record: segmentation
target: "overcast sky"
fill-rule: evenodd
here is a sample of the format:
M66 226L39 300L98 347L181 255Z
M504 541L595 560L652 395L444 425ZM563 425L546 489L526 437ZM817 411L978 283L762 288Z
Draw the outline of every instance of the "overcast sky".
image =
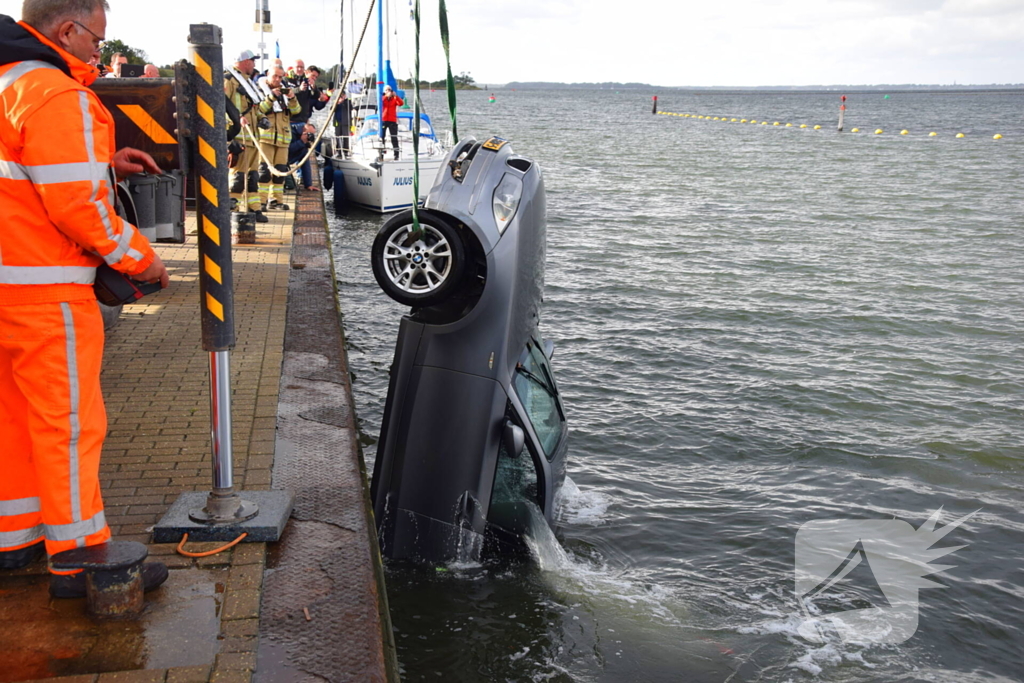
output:
M448 0L453 72L470 72L480 84L498 84L510 81L621 82L634 81L666 86L861 84L899 83L978 84L1024 82L1024 0L594 0ZM257 0L175 0L166 3L111 0L107 36L145 50L159 66L185 57L189 23L210 22L224 28L226 52L233 54L248 47L255 50L260 36L251 29ZM282 59L304 58L307 64L330 65L337 62L340 0L269 0L274 32L265 38L269 55L274 56L274 40L280 40ZM392 63L401 78L412 72L410 0L384 0L399 34L392 37ZM431 80L443 78L443 55L439 38L436 0L423 0L422 77ZM370 0L345 0L346 60L352 60L351 25L364 21ZM374 19L355 70L371 70L376 41ZM20 18L21 0L0 0L0 12Z

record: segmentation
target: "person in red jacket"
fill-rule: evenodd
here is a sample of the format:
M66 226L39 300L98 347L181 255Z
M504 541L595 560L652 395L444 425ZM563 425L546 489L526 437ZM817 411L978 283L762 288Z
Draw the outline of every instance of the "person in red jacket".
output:
M140 281L168 283L168 272L146 238L134 226L119 218L115 209L115 178L160 169L146 152L130 149L115 150L113 118L89 86L99 75L89 61L98 56L106 28L107 0L24 0L22 22L0 14L0 158L0 501L0 568L17 568L34 560L44 548L48 554L105 543L110 537L99 486L99 461L106 430L106 415L99 383L104 341L103 322L92 286L98 265L105 264ZM49 590L54 597L79 597L85 594L85 574L52 572ZM141 571L146 590L159 586L168 577L165 565L148 562Z
M395 160L399 160L399 146L397 116L397 108L404 105L404 101L398 95L393 92L391 86L385 86L382 102L381 151L381 156L383 156L384 144L387 131L390 131Z

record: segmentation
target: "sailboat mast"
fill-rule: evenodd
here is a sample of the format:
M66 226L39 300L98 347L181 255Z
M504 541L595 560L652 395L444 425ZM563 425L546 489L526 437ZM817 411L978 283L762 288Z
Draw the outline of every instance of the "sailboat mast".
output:
M377 0L378 40L378 72L377 95L377 110L379 130L383 131L383 107L382 103L383 97L383 89L385 81L385 66L383 49L385 36L384 31L383 18L384 14L383 7L385 0Z
M345 27L344 16L344 0L341 0L340 5L340 31L339 29L340 43L339 63L335 81L336 87L340 88L344 80L345 70L344 45L344 31Z

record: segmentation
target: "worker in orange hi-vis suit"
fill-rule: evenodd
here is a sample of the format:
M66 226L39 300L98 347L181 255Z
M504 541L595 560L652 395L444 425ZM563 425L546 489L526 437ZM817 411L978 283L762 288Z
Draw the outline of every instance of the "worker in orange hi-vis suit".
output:
M44 549L50 555L69 549L105 543L110 537L99 487L99 461L106 430L106 416L99 382L103 348L103 323L92 286L97 266L104 263L141 281L169 283L166 269L143 235L116 215L114 178L159 169L149 155L134 149L115 151L112 116L88 87L99 74L88 62L97 55L106 30L106 0L24 0L22 22L0 14L0 178L0 568L15 568L32 562ZM52 573L49 590L54 597L79 597L86 592L83 572ZM142 571L145 588L154 588L168 577L165 565L147 562Z

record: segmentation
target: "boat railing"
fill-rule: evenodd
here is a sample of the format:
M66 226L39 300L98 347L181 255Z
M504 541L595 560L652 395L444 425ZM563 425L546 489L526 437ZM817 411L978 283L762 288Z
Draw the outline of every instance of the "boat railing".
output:
M371 156L376 156L393 151L389 141L385 142L378 136L331 136L325 135L323 140L327 142L327 153L323 156L339 159L347 159L352 158L353 152L357 147L361 149L362 156L366 156L366 151L371 149ZM421 138L419 157L429 157L441 155L446 148L436 141L431 139ZM400 137L402 156L406 157L411 155L411 137Z

